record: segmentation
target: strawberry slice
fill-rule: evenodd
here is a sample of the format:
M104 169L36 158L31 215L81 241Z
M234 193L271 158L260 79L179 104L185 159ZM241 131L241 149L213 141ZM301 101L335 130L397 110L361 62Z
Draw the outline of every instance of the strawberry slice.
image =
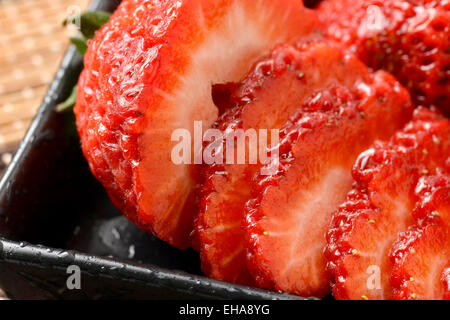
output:
M445 269L442 275L441 280L443 284L444 288L444 291L443 300L450 300L450 267L449 267Z
M391 289L389 283L390 268L389 251L399 232L406 230L414 221L411 213L416 201L414 192L420 177L438 173L445 167L450 151L450 121L433 111L420 108L415 111L414 120L387 142L378 142L371 148L360 155L353 169L354 185L353 189L348 195L347 200L334 215L327 236L326 256L328 260L327 268L336 282L333 288L335 299L390 299Z
M450 115L450 88L449 84L450 72L450 39L448 35L450 31L450 5L449 1L420 0L328 0L321 3L318 10L327 36L339 42L352 49L360 59L373 69L383 69L394 74L409 90L416 105L434 105Z
M283 45L276 48L268 58L258 61L240 85L230 84L216 86L214 94L216 102L221 110L227 110L215 125L222 131L241 129L280 129L290 117L294 115L304 106L305 111L329 110L334 109L337 113L347 99L345 90L336 88L336 83L351 89L355 86L371 86L373 79L365 66L351 54L319 41L299 42L297 46ZM250 285L255 283L246 266L244 232L241 226L245 204L250 198L251 185L254 175L260 170L261 162L254 164L226 164L227 146L224 142L225 165L214 164L204 168L205 182L201 190L202 198L196 227L201 249L202 268L205 274L216 279ZM241 147L249 149L248 145L242 146L237 140L235 145L231 146L235 155ZM341 100L332 101L335 96ZM268 131L268 139L272 135Z
M422 177L416 187L416 194L419 200L413 213L414 218L420 225L435 224L444 224L450 227L450 174L441 173L434 176L428 176ZM443 170L449 173L450 171L450 156L448 159L448 166Z
M344 199L351 186L351 168L358 154L372 143L375 139L388 137L401 127L410 119L412 108L408 93L388 74L382 72L374 75L371 81L355 83L350 86L337 85L337 93L329 94L323 91L303 104L303 112L283 129L284 137L280 145L280 156L278 173L270 176L258 175L253 192L253 199L246 205L246 233L248 245L249 268L259 285L264 288L280 290L304 296L312 296L323 297L329 290L329 283L325 269L326 262L322 252L326 244L325 235L333 212ZM267 166L278 166L277 160ZM349 70L346 77L353 72Z
M190 235L193 225L193 190L198 180L193 159L199 150L195 147L189 160L177 166L172 159L172 152L180 141L172 141L172 134L178 129L185 129L193 135L194 121L202 121L203 129L208 128L217 120L218 110L211 97L211 84L240 80L247 73L252 62L265 54L278 43L288 42L299 36L310 33L317 26L315 15L305 9L300 0L139 0L124 0L106 25L98 31L85 56L85 68L80 78L77 103L75 111L84 153L94 174L105 186L113 201L125 214L140 227L179 248L185 248L191 245Z
M391 257L392 263L392 270L391 283L393 292L392 299L401 300L441 300L450 298L449 282L450 260L450 228L439 225L429 225L423 228L413 228L401 234L398 241L393 245Z
M418 199L413 215L419 223L419 227L411 227L408 231L401 233L392 248L390 258L392 265L391 283L393 299L410 300L426 300L449 299L450 295L449 281L450 275L450 176L445 174L437 174L439 175L422 177L415 188Z

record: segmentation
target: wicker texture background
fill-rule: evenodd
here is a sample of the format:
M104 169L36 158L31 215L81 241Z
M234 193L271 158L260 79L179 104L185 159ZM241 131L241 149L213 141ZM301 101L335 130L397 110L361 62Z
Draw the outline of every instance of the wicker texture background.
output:
M87 7L90 0L0 0L0 178L18 144L24 135L59 65L65 50L69 44L68 37L75 32L75 28L66 28L61 25L63 20L78 11L84 11Z
M24 135L51 82L65 51L69 44L68 37L77 31L73 28L66 28L61 25L63 20L78 11L84 11L87 7L90 0L0 0L0 177L1 177L20 141ZM7 299L0 288L0 300Z

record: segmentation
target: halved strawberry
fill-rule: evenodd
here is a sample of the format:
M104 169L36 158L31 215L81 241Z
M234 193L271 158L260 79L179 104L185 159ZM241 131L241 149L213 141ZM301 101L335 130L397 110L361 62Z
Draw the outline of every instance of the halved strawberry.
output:
M348 87L335 83L335 89L330 89L330 94L325 90L313 96L303 104L303 110L294 121L283 129L284 138L280 145L279 171L271 176L258 175L253 191L254 198L246 206L246 232L248 244L248 266L260 287L280 290L305 296L324 296L329 290L329 280L326 275L323 251L326 244L325 235L333 212L344 199L351 186L351 168L358 154L378 138L387 138L410 119L412 108L408 93L388 74L382 72L374 75L371 81L354 83ZM279 164L275 161L267 166L276 166ZM348 75L353 72L349 68Z
M392 299L401 300L440 300L449 298L450 292L448 285L448 273L450 269L450 228L440 225L431 225L422 228L414 227L405 232L400 235L398 241L393 245L391 257L392 263L392 270L391 283L393 292Z
M390 299L391 289L389 283L390 268L389 251L399 232L406 230L414 221L411 213L415 204L415 189L421 176L438 173L445 167L450 151L450 121L433 111L420 108L415 111L414 120L387 142L378 142L371 148L360 155L353 169L354 185L345 202L334 215L327 236L326 256L328 260L327 268L335 281L333 292L336 299Z
M412 227L399 235L391 250L390 258L392 266L392 272L390 282L392 289L392 298L406 300L433 300L450 298L449 278L450 262L450 175L441 173L437 175L422 177L416 187L417 203L413 215L420 227Z
M202 121L203 128L209 128L217 118L218 110L211 97L211 84L239 80L247 73L252 62L265 54L278 43L288 42L301 35L310 33L316 26L316 17L304 8L300 0L128 0L124 0L108 22L95 36L85 57L85 68L80 78L76 110L77 124L84 152L94 175L103 183L115 204L140 227L179 248L189 247L191 243L193 190L197 180L195 165L186 164L176 165L171 158L172 150L180 141L172 141L172 134L178 129L185 129L192 134L195 121ZM199 152L195 146L189 161L194 163L193 157Z
M364 65L352 55L320 41L299 42L296 47L288 45L282 45L276 48L268 58L258 61L248 75L239 85L229 84L216 87L216 100L225 112L215 126L223 132L250 129L256 130L263 129L280 129L288 119L302 110L309 112L322 110L339 112L348 98L345 88L372 86L373 78ZM227 146L224 142L225 165L213 164L202 170L206 180L201 190L202 196L200 211L197 220L197 234L200 240L202 268L207 275L217 279L245 284L254 284L253 280L246 267L244 235L241 225L245 204L250 198L251 184L255 173L259 172L261 162L254 164L235 164L226 164ZM244 147L249 153L257 150L249 150L249 145L241 146L237 140L231 151L236 155L239 148ZM269 140L272 132L267 132Z
M392 73L409 89L416 104L434 105L450 115L450 39L448 35L450 31L450 5L449 1L422 0L327 0L320 3L318 11L323 23L326 35L350 48L364 62L374 69L383 69Z

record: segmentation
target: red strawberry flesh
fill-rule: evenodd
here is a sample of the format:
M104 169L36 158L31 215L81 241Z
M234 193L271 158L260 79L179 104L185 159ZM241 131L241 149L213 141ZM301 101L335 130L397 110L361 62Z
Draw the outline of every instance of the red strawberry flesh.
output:
M239 80L245 75L253 61L265 54L278 43L290 41L300 35L311 32L316 25L314 15L307 13L300 0L261 1L247 0L124 0L108 22L95 36L85 57L85 68L80 78L77 103L75 111L84 153L95 176L106 188L112 200L123 213L140 227L179 248L188 248L191 244L190 234L193 226L193 190L197 180L197 173L193 164L175 165L171 158L171 151L177 143L170 140L175 129L187 129L191 134L195 121L202 121L204 129L210 127L217 118L218 110L211 97L211 84Z
M372 81L371 77L364 65L352 56L325 43L319 41L301 42L296 46L283 45L276 48L269 57L255 63L253 69L239 85L229 84L218 87L220 98L224 105L221 109L227 110L215 126L224 132L228 129L270 129L280 129L289 118L297 113L305 103L315 97L325 94L329 97L337 92L328 92L335 83L341 83L346 86L352 86L356 83L364 83ZM197 219L197 232L201 247L202 269L208 275L217 279L245 284L255 284L246 267L244 232L241 226L245 204L250 198L251 183L254 175L260 170L260 164L250 164L228 164L222 165L214 164L205 168L202 172L206 179L201 191L202 195L201 206ZM312 111L318 108L312 104L307 107ZM237 143L233 150L236 154L239 147ZM323 107L318 99L317 105Z
M419 105L434 105L440 108L445 113L450 114L450 39L448 35L450 31L450 2L446 1L408 0L330 0L321 2L318 11L323 23L326 35L350 48L364 62L373 69L383 69L394 74L410 91L415 103Z
M401 300L437 300L448 299L450 294L448 285L450 265L450 228L439 225L429 225L423 228L412 228L400 235L398 240L393 246L393 250L391 257L393 263L391 281L393 289L392 299Z
M333 292L336 299L389 299L391 290L389 283L390 268L389 251L399 232L406 230L414 221L411 213L415 204L415 189L421 177L438 173L445 166L450 150L450 130L449 121L437 113L420 108L415 113L414 120L391 138L389 142L378 142L371 148L360 155L353 169L354 185L345 202L334 215L327 236L327 244L326 256L328 260L327 268L335 281Z
M297 119L283 129L285 137L280 145L280 168L277 174L270 176L257 176L253 192L254 199L249 202L246 208L246 227L248 246L248 264L251 272L260 286L265 288L279 290L305 296L323 297L329 290L329 281L324 269L326 263L323 253L325 245L325 234L333 212L345 198L346 194L352 188L351 167L358 154L378 138L387 138L406 123L410 117L412 109L408 94L391 76L382 72L374 75L365 83L354 83L348 86L336 85L329 94L325 91L313 97L303 105L304 112L299 114Z
M421 178L415 189L417 202L413 215L420 226L412 227L399 235L391 250L390 258L392 265L391 283L392 291L392 299L411 300L438 300L450 298L449 278L450 264L450 179L449 170L445 170L448 174L442 173L432 176L426 176Z

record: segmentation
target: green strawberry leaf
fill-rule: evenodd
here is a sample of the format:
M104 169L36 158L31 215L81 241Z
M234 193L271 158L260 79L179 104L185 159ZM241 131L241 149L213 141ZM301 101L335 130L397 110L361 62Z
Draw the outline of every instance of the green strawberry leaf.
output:
M86 39L92 39L94 36L96 31L110 20L111 13L103 11L86 11L80 15L79 20L80 26L80 31ZM71 24L75 24L77 21L77 17L72 16L65 20L63 24L66 25Z
M101 11L88 11L81 14L79 18L80 26L80 30L81 34L70 38L71 43L73 44L82 55L84 55L88 49L87 40L93 38L97 30L109 21L111 15L109 12ZM67 111L72 110L76 103L77 89L77 85L75 85L72 90L70 96L63 102L59 104L56 108L56 112L63 113ZM64 21L63 25L73 24L76 22L76 18L72 16Z
M83 55L86 53L88 46L86 41L87 41L85 37L81 35L76 35L78 36L71 37L70 40L72 44L76 47L79 52Z
M77 90L77 86L76 84L73 88L71 93L69 97L63 102L59 104L56 108L56 112L61 113L63 113L67 111L72 110L76 102Z
M105 24L109 21L111 14L107 12L101 11L89 11L81 14L81 33L88 39L92 39L94 36L96 31Z

